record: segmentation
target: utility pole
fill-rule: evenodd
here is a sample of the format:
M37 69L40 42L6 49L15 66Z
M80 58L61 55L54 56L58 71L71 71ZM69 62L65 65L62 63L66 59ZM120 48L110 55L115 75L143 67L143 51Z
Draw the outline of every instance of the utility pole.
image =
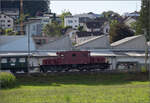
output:
M148 70L148 63L147 65L148 57L148 50L147 39L148 35L147 37L147 33L146 29L144 29L145 41L145 69Z
M28 35L27 33L28 37L28 60L27 58L28 62L28 74L29 76L30 68L30 23L28 26Z
M23 24L23 0L20 0L20 34L23 35L24 35Z

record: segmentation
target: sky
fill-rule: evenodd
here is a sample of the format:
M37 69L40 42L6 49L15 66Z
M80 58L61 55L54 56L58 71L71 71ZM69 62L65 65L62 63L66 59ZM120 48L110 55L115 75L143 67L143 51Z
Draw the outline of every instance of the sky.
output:
M128 12L133 12L137 10L138 11L140 10L141 6L141 1L138 0L138 1L133 0L133 1L128 0L124 1L123 0L121 1L110 0L110 1L82 1L76 0L78 1L63 1L59 0L61 1L51 1L50 6L51 11L57 14L61 14L63 10L64 11L65 10L66 11L70 11L74 16L74 14L78 14L92 12L100 14L101 13L104 11L108 11L111 10L118 13L122 15L123 13Z

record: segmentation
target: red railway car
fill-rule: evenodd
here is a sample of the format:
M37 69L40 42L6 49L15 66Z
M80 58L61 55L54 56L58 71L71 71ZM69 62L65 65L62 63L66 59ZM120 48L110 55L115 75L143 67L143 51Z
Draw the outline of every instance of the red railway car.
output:
M54 58L55 57L51 58L52 57L43 60L42 65L39 67L41 67L41 71L46 72L49 70L52 71L68 71L74 69L76 69L80 71L86 70L101 69L107 69L109 67L109 63L107 61L105 57L101 56L90 56L90 52L88 51L62 51L64 52L59 52L55 53L58 55Z

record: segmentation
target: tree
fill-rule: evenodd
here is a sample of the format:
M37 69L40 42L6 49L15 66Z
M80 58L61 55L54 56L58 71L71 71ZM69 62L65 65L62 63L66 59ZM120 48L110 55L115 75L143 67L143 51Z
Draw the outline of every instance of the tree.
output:
M45 35L46 33L46 35L54 37L55 36L61 36L62 32L61 32L63 28L63 27L56 22L52 22L51 24L47 24L44 28L43 31Z
M0 27L0 35L4 35L5 34L5 30L4 29Z
M24 14L29 14L29 16L37 16L35 15L39 12L42 12L43 13L48 11L49 9L49 0L23 0L23 8ZM9 9L14 8L20 8L20 0L1 0L1 6L2 10L4 8L11 8Z
M23 15L19 17L20 18L16 20L15 23L18 24L22 21L21 20L24 22L28 20L27 19L29 16L29 14L23 14Z
M150 39L150 0L142 0L142 4L140 13L139 22L140 27L141 25L141 30L145 29L146 33L145 38L146 36L147 41L149 41Z
M61 15L60 16L62 20L62 24L64 27L64 17L67 16L71 16L72 15L70 11L63 10Z
M109 20L109 21L114 20L119 20L123 18L120 16L121 15L113 11L106 11L108 12L105 11L101 14L105 15L103 16Z
M142 4L140 14L139 23L141 27L141 32L143 30L144 31L144 35L146 39L145 46L146 47L145 52L145 68L148 69L147 60L148 62L148 50L147 41L149 41L150 39L150 0L142 0Z
M83 26L79 26L78 29L80 31L84 31L83 28Z
M130 27L128 27L124 24L123 23L113 22L110 26L110 33L109 31L110 38L110 43L112 43L122 39L126 37L133 36L134 34L135 33L128 28Z

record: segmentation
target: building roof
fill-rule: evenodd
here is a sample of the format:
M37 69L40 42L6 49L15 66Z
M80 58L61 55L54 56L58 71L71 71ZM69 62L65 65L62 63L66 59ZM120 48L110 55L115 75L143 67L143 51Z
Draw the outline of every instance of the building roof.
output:
M103 16L99 14L95 14L91 12L89 13L77 14L73 16L78 17L82 17L95 18Z
M58 39L54 41L52 41L39 47L38 50L39 51L51 51L64 50L71 50L72 48L72 43L68 35L64 35L66 36L63 36Z
M105 35L101 35L101 36L94 37L90 39L87 40L75 45L76 48L85 49L109 49L110 47L109 40L108 39L109 37Z
M24 52L28 51L28 37L26 36L0 36L0 52L5 51L11 52L14 51L19 52L17 51L21 52L26 51ZM30 39L30 49L31 51L35 51L36 50L35 45L31 37Z
M142 35L137 35L139 36L134 36L125 38L116 42L112 43L111 46L114 52L115 51L145 51L145 47L146 43L145 45L146 40L144 36Z
M0 15L4 15L9 17L10 18L14 20L14 18L2 12L1 14L0 12Z
M115 42L110 45L112 46L116 46L127 42L135 39L141 36L142 35L137 35L139 36L135 36L127 37L125 38Z
M80 37L95 36L99 36L104 34L101 32L92 32L82 31L80 32L76 32L77 36Z

